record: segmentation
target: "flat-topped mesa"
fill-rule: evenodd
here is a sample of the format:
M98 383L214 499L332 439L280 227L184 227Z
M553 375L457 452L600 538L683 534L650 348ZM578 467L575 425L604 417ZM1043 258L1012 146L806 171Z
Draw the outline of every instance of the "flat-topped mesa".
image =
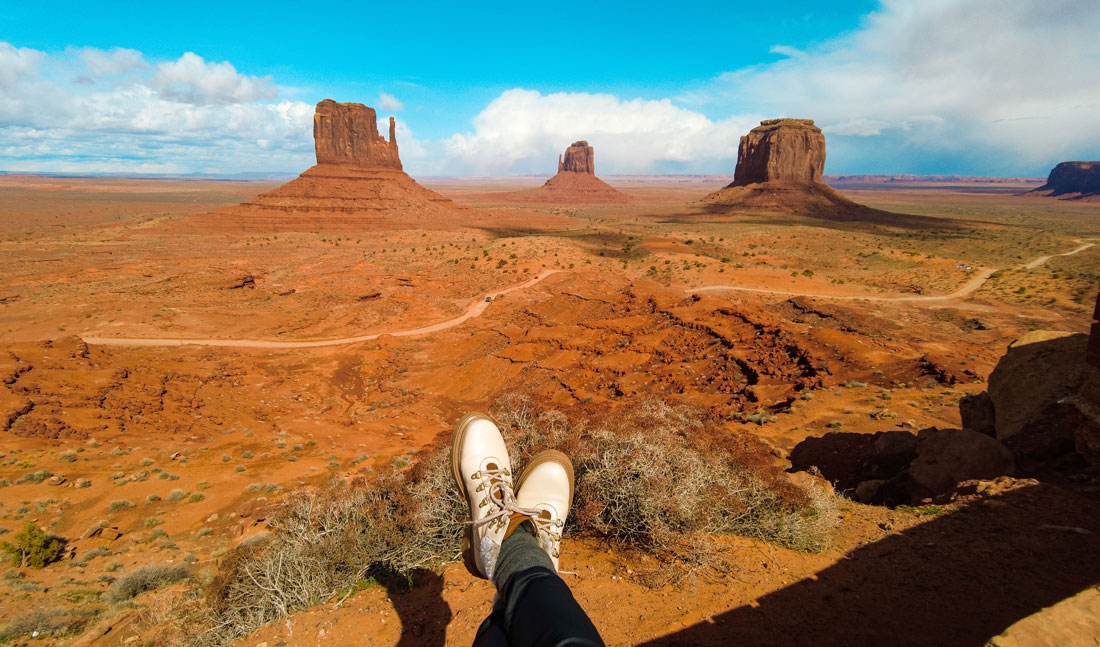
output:
M317 163L367 167L402 169L395 134L395 122L392 116L389 122L389 142L378 133L376 112L373 108L357 103L338 103L328 98L317 104L314 120L314 134Z
M558 171L560 173L564 171L594 175L594 149L584 140L580 140L572 143L566 150L563 156L559 156Z
M811 119L780 118L761 121L760 126L754 128L746 135L741 137L734 180L729 186L734 187L773 181L790 181L814 183L821 183L825 159L825 136Z
M1057 164L1051 171L1045 184L1031 192L1056 197L1064 196L1078 198L1084 198L1100 196L1100 161L1068 161Z

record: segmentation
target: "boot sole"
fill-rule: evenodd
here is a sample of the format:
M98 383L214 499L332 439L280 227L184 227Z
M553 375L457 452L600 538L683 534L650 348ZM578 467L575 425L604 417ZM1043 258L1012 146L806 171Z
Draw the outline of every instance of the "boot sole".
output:
M453 477L464 500L469 504L469 499L465 484L460 472L458 454L457 450L464 438L467 429L472 422L483 419L495 423L489 416L478 413L471 413L462 418L456 425L452 437L451 460ZM462 533L462 556L465 567L474 576L483 579L487 579L477 566L474 553L473 540L473 527L467 524Z
M568 475L569 479L569 489L568 506L563 522L571 510L574 493L574 472L572 464L567 455L560 451L556 450L544 450L535 456L524 469L515 486L515 491L519 492L522 488L524 482L534 468L541 464L549 462L554 462L559 464L564 468Z

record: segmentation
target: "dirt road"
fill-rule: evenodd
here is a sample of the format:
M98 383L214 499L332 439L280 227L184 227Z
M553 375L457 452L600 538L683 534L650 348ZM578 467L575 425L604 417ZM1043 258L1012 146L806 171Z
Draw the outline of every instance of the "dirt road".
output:
M979 272L956 291L946 295L924 296L899 296L893 297L869 296L830 295L783 291L727 285L707 285L687 290L688 293L723 291L737 291L770 294L785 296L800 296L839 300L860 300L884 302L938 302L964 298L976 292L999 268L987 268ZM1066 253L1042 256L1020 267L1026 269L1033 269L1042 265L1055 256L1069 256L1094 246L1094 243L1086 243Z
M374 340L384 335L403 337L422 335L441 331L461 324L472 318L480 316L492 304L485 299L490 296L494 299L505 294L533 286L559 270L546 270L526 282L504 289L490 292L474 300L461 316L428 326L408 330L384 331L338 339L307 341L288 341L217 339L147 338L125 338L81 336L85 343L95 345L150 347L183 346L189 345L246 348L291 349L337 346Z
M374 340L384 335L402 337L429 334L457 326L470 319L481 315L490 306L485 297L496 297L532 286L560 270L548 270L525 282L505 289L491 292L473 301L461 316L432 325L408 330L386 331L336 339L307 341L283 341L227 339L141 338L125 338L81 336L86 343L94 345L145 347L161 347L190 345L241 348L293 349L337 346ZM686 290L687 293L734 291L768 294L783 296L801 296L828 299L903 302L938 302L964 298L976 292L999 268L988 268L980 271L956 291L948 295L928 296L899 296L891 297L869 296L831 295L784 291L728 285L706 285ZM1085 243L1075 249L1066 253L1043 256L1019 267L1029 269L1041 266L1055 256L1069 256L1094 246L1094 243Z

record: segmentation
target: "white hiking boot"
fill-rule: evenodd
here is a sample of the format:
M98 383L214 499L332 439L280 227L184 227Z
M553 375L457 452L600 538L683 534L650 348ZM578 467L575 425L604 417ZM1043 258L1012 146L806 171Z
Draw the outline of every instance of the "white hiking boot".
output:
M510 461L504 440L496 424L485 415L474 413L466 416L456 424L452 441L452 468L459 490L469 504L470 519L463 534L463 559L468 570L475 576L490 579L515 505Z
M546 450L536 455L524 470L517 483L515 512L528 516L536 530L535 536L539 544L547 553L557 571L559 566L560 544L565 521L568 516L573 495L574 472L570 459L560 451Z

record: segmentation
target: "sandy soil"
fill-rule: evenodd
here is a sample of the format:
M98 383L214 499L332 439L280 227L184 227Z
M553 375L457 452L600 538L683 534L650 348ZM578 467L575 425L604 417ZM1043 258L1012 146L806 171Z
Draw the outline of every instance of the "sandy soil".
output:
M409 459L468 410L486 408L502 394L524 393L567 411L608 409L649 396L686 403L725 418L730 429L750 429L783 455L803 439L838 430L856 433L959 425L958 399L980 389L1008 342L1030 328L1087 331L1100 274L1098 205L1018 198L993 191L915 188L843 190L848 197L878 209L930 218L943 226L825 221L786 214L712 214L697 204L722 178L657 181L607 179L635 205L495 205L485 197L520 188L512 181L426 182L427 186L466 206L509 215L498 223L428 230L369 227L337 232L205 232L186 228L188 216L250 199L272 184L0 177L4 229L0 244L0 421L5 425L0 463L0 524L10 532L30 520L72 540L76 558L0 579L0 624L32 605L99 610L110 578L143 564L185 560L208 572L241 539L264 529L257 512L293 490ZM897 510L847 503L833 548L813 556L740 540L735 572L649 589L637 577L645 562L591 537L568 538L563 567L579 573L569 582L611 644L758 644L982 644L1037 611L1092 587L1100 578L1097 482L1036 482L944 508ZM440 573L422 572L410 592L375 587L261 630L239 644L468 644L490 601L489 588L454 564ZM157 638L141 617L171 599L167 589L137 599L138 608L98 619L113 630L80 644L125 645ZM123 534L115 540L78 538L101 519ZM23 478L40 469L65 477L58 485ZM758 425L741 418L765 411Z

